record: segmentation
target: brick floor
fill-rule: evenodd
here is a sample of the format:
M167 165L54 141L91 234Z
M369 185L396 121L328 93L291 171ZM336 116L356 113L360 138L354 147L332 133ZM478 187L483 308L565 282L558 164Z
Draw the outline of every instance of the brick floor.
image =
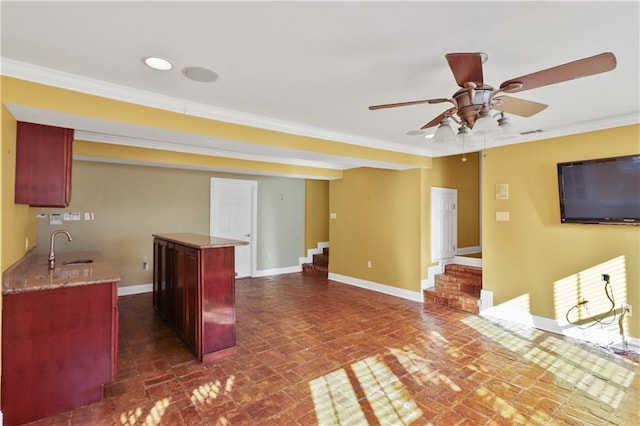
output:
M197 425L452 425L457 424L510 425L515 424L640 425L640 370L637 358L631 360L558 335L506 323L496 324L476 315L434 305L429 306L297 273L271 277L237 280L237 354L213 364L199 364L183 343L153 314L151 294L120 297L119 367L117 381L105 387L105 400L36 422L41 425L132 425L136 424Z

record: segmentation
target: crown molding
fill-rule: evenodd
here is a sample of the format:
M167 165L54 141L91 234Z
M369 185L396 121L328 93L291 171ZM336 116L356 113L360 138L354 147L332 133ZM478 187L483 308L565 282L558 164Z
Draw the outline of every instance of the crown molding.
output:
M74 135L77 140L143 148L211 156L259 162L266 162L305 167L321 168L335 170L345 170L354 167L368 167L395 170L404 170L416 167L402 164L384 162L362 159L358 159L355 166L352 158L325 154L321 155L311 154L311 158L318 157L325 161L310 159L304 159L286 155L288 150L273 149L275 154L282 152L281 156L275 155L236 151L193 145L189 145L166 142L91 132L77 130Z
M397 152L422 156L428 156L428 150L405 145L336 132L325 129L315 128L265 117L188 101L159 94L60 71L6 58L1 58L0 67L0 73L7 76L42 84L111 99L179 113L202 118L226 122L285 133Z
M156 162L136 160L109 158L93 156L80 155L74 154L72 159L80 161L86 161L100 163L155 167L186 170L192 170L209 172L213 172L257 176L280 177L305 179L324 180L334 180L339 178L330 177L319 175L280 172L267 172L247 170L243 170L209 166L202 166L184 165L160 162Z
M328 130L303 126L267 117L249 114L187 101L154 93L38 66L6 58L1 58L0 73L7 76L74 91L197 117L297 135L392 151L421 156L440 157L462 153L460 144L443 147L427 146L419 148L391 142L387 142L340 133ZM544 130L533 134L521 135L512 141L497 143L489 141L481 146L477 143L469 146L465 153L474 152L487 148L534 141L594 131L640 123L640 114L637 112L620 116L612 116L601 119L578 123L560 128ZM274 158L270 160L262 156L252 156L244 154L249 160L264 161L275 161L294 164L291 159ZM180 151L230 157L222 152L208 153L200 150L190 151L185 145L181 145ZM149 141L144 147L159 147L163 143ZM332 168L343 169L350 167L341 167L334 164ZM386 168L398 169L398 165L394 165ZM166 149L177 150L175 146ZM117 143L112 140L102 142ZM311 167L329 167L325 165Z

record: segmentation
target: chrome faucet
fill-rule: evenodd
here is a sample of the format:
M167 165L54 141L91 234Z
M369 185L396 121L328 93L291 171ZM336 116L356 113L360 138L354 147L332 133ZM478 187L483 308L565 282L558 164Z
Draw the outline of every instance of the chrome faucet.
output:
M56 230L51 234L50 245L50 250L48 259L49 261L49 269L54 269L55 267L55 259L54 246L55 236L58 234L63 233L67 235L68 241L72 241L72 238L69 232L65 230Z

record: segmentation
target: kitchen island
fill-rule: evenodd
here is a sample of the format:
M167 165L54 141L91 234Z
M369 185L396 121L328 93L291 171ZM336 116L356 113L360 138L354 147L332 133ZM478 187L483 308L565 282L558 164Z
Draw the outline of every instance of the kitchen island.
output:
M103 386L115 380L117 365L118 314L117 307L117 284L120 278L99 252L88 251L57 254L55 267L50 270L47 255L31 252L4 273L2 279L3 308L2 313L2 411L5 425L23 424L80 406L99 401L103 398Z
M235 304L235 246L248 244L248 242L190 233L153 234L154 256L153 305L155 310L187 345L201 362L211 362L236 352Z

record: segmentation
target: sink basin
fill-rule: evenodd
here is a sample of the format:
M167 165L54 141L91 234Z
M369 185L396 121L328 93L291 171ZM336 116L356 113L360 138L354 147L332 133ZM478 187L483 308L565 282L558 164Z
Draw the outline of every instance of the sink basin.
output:
M84 264L88 264L93 263L93 260L91 259L82 259L78 260L75 260L63 262L63 265L67 265Z

